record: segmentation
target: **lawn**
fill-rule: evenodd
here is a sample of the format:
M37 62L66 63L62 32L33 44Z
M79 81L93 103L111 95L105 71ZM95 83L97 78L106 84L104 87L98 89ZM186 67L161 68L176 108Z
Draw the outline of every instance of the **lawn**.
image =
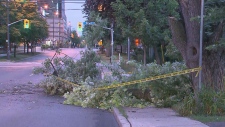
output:
M224 122L225 120L225 116L209 116L197 115L193 115L191 116L190 117L190 118L201 122L203 123L214 122Z
M121 54L117 52L114 52L113 62L119 62L119 56L125 61L129 60L128 59L128 57L126 53L123 53ZM125 72L130 73L134 71L132 70L136 69L132 66L123 62L123 63L120 64L120 66ZM98 52L98 54L103 62L110 63L110 57L107 57L105 53Z
M123 59L127 61L128 57L127 54L123 53L122 54L117 52L114 52L114 59L112 60L119 61L119 54L121 58L122 56ZM110 63L110 57L108 57L107 58L106 53L101 53L99 50L98 52L99 57L100 56L102 61L105 62Z
M15 58L13 53L10 54L10 61L15 62L19 61L26 58L40 54L40 52L36 52L32 53L17 53ZM8 61L7 56L0 56L0 62Z

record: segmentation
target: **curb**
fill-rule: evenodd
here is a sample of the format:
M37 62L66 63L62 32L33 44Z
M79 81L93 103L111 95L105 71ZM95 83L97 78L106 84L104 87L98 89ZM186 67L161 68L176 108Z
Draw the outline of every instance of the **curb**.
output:
M116 119L117 123L118 121L119 127L131 127L131 126L127 119L120 113L118 109L113 107L112 111L113 109L113 114Z

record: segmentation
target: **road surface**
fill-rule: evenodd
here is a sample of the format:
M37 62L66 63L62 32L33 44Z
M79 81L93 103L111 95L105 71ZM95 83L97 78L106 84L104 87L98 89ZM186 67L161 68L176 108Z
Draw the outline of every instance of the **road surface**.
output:
M16 63L6 62L1 62L0 65L0 127L119 127L112 113L111 112L98 109L86 108L78 107L80 106L66 105L62 104L65 99L59 96L50 96L45 94L42 89L38 87L37 83L44 78L42 75L33 75L32 72L33 67L41 65L45 58L51 58L54 53L53 51L46 51L34 57L27 58L24 60ZM75 59L80 59L79 52L83 49L63 49L63 53L64 53Z

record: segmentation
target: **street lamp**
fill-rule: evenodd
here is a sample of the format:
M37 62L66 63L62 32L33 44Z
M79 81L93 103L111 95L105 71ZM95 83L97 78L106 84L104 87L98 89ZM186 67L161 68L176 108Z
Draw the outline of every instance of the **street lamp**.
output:
M103 28L106 29L110 30L111 34L111 54L110 61L112 64L113 57L112 59L113 55L113 51L114 47L113 49L114 45L114 35L113 37L114 33L113 35L114 32L113 27L113 23L111 23L111 28L105 27L99 25L93 24L90 23L90 25L98 26Z
M60 21L60 19L58 23L59 27L59 37L58 35L59 42L58 40L59 44L61 42L60 37L60 23L61 25Z
M112 64L113 56L113 46L114 48L113 44L114 46L113 35L113 31L114 33L113 28L113 23L111 23L111 28L102 27L102 28L109 29L111 33L111 54L110 61ZM105 10L105 6L104 8L103 4L99 4L98 7L98 11L101 12Z
M54 47L55 39L54 35L55 31L54 32L55 24L55 20L54 22L55 16L58 16L58 12L55 12L55 14L53 14L53 49Z
M114 30L113 32L113 23L111 23L111 30L110 28L111 34L111 47L112 45L111 50L112 54L111 55L111 63L113 59L113 57L112 59L113 55L113 48L114 50L113 46L114 47L113 34Z
M54 32L55 24L55 16L59 17L58 16L58 13L59 15L58 11L54 12L55 8L55 7L48 8L48 5L44 5L44 8L47 9L52 9L53 11L53 47L54 49L55 39L55 34L54 36L55 30Z

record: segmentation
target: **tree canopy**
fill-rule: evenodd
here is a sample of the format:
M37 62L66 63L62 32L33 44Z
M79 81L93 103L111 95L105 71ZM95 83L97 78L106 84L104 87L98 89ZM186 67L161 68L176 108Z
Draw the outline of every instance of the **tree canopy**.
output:
M37 10L38 10L37 5L34 3L22 3L12 2L13 1L9 2L9 23L15 22L22 19L26 19L30 20L30 28L28 29L24 29L23 21L16 23L10 26L10 42L12 42L16 43L20 41L24 41L24 40L32 42L32 41L36 41L40 39L44 39L48 37L48 26L46 20L39 14ZM6 18L7 16L5 2L1 2L0 5L0 12L2 15L0 16L1 20L0 27L0 45L5 45L6 35L7 31Z

